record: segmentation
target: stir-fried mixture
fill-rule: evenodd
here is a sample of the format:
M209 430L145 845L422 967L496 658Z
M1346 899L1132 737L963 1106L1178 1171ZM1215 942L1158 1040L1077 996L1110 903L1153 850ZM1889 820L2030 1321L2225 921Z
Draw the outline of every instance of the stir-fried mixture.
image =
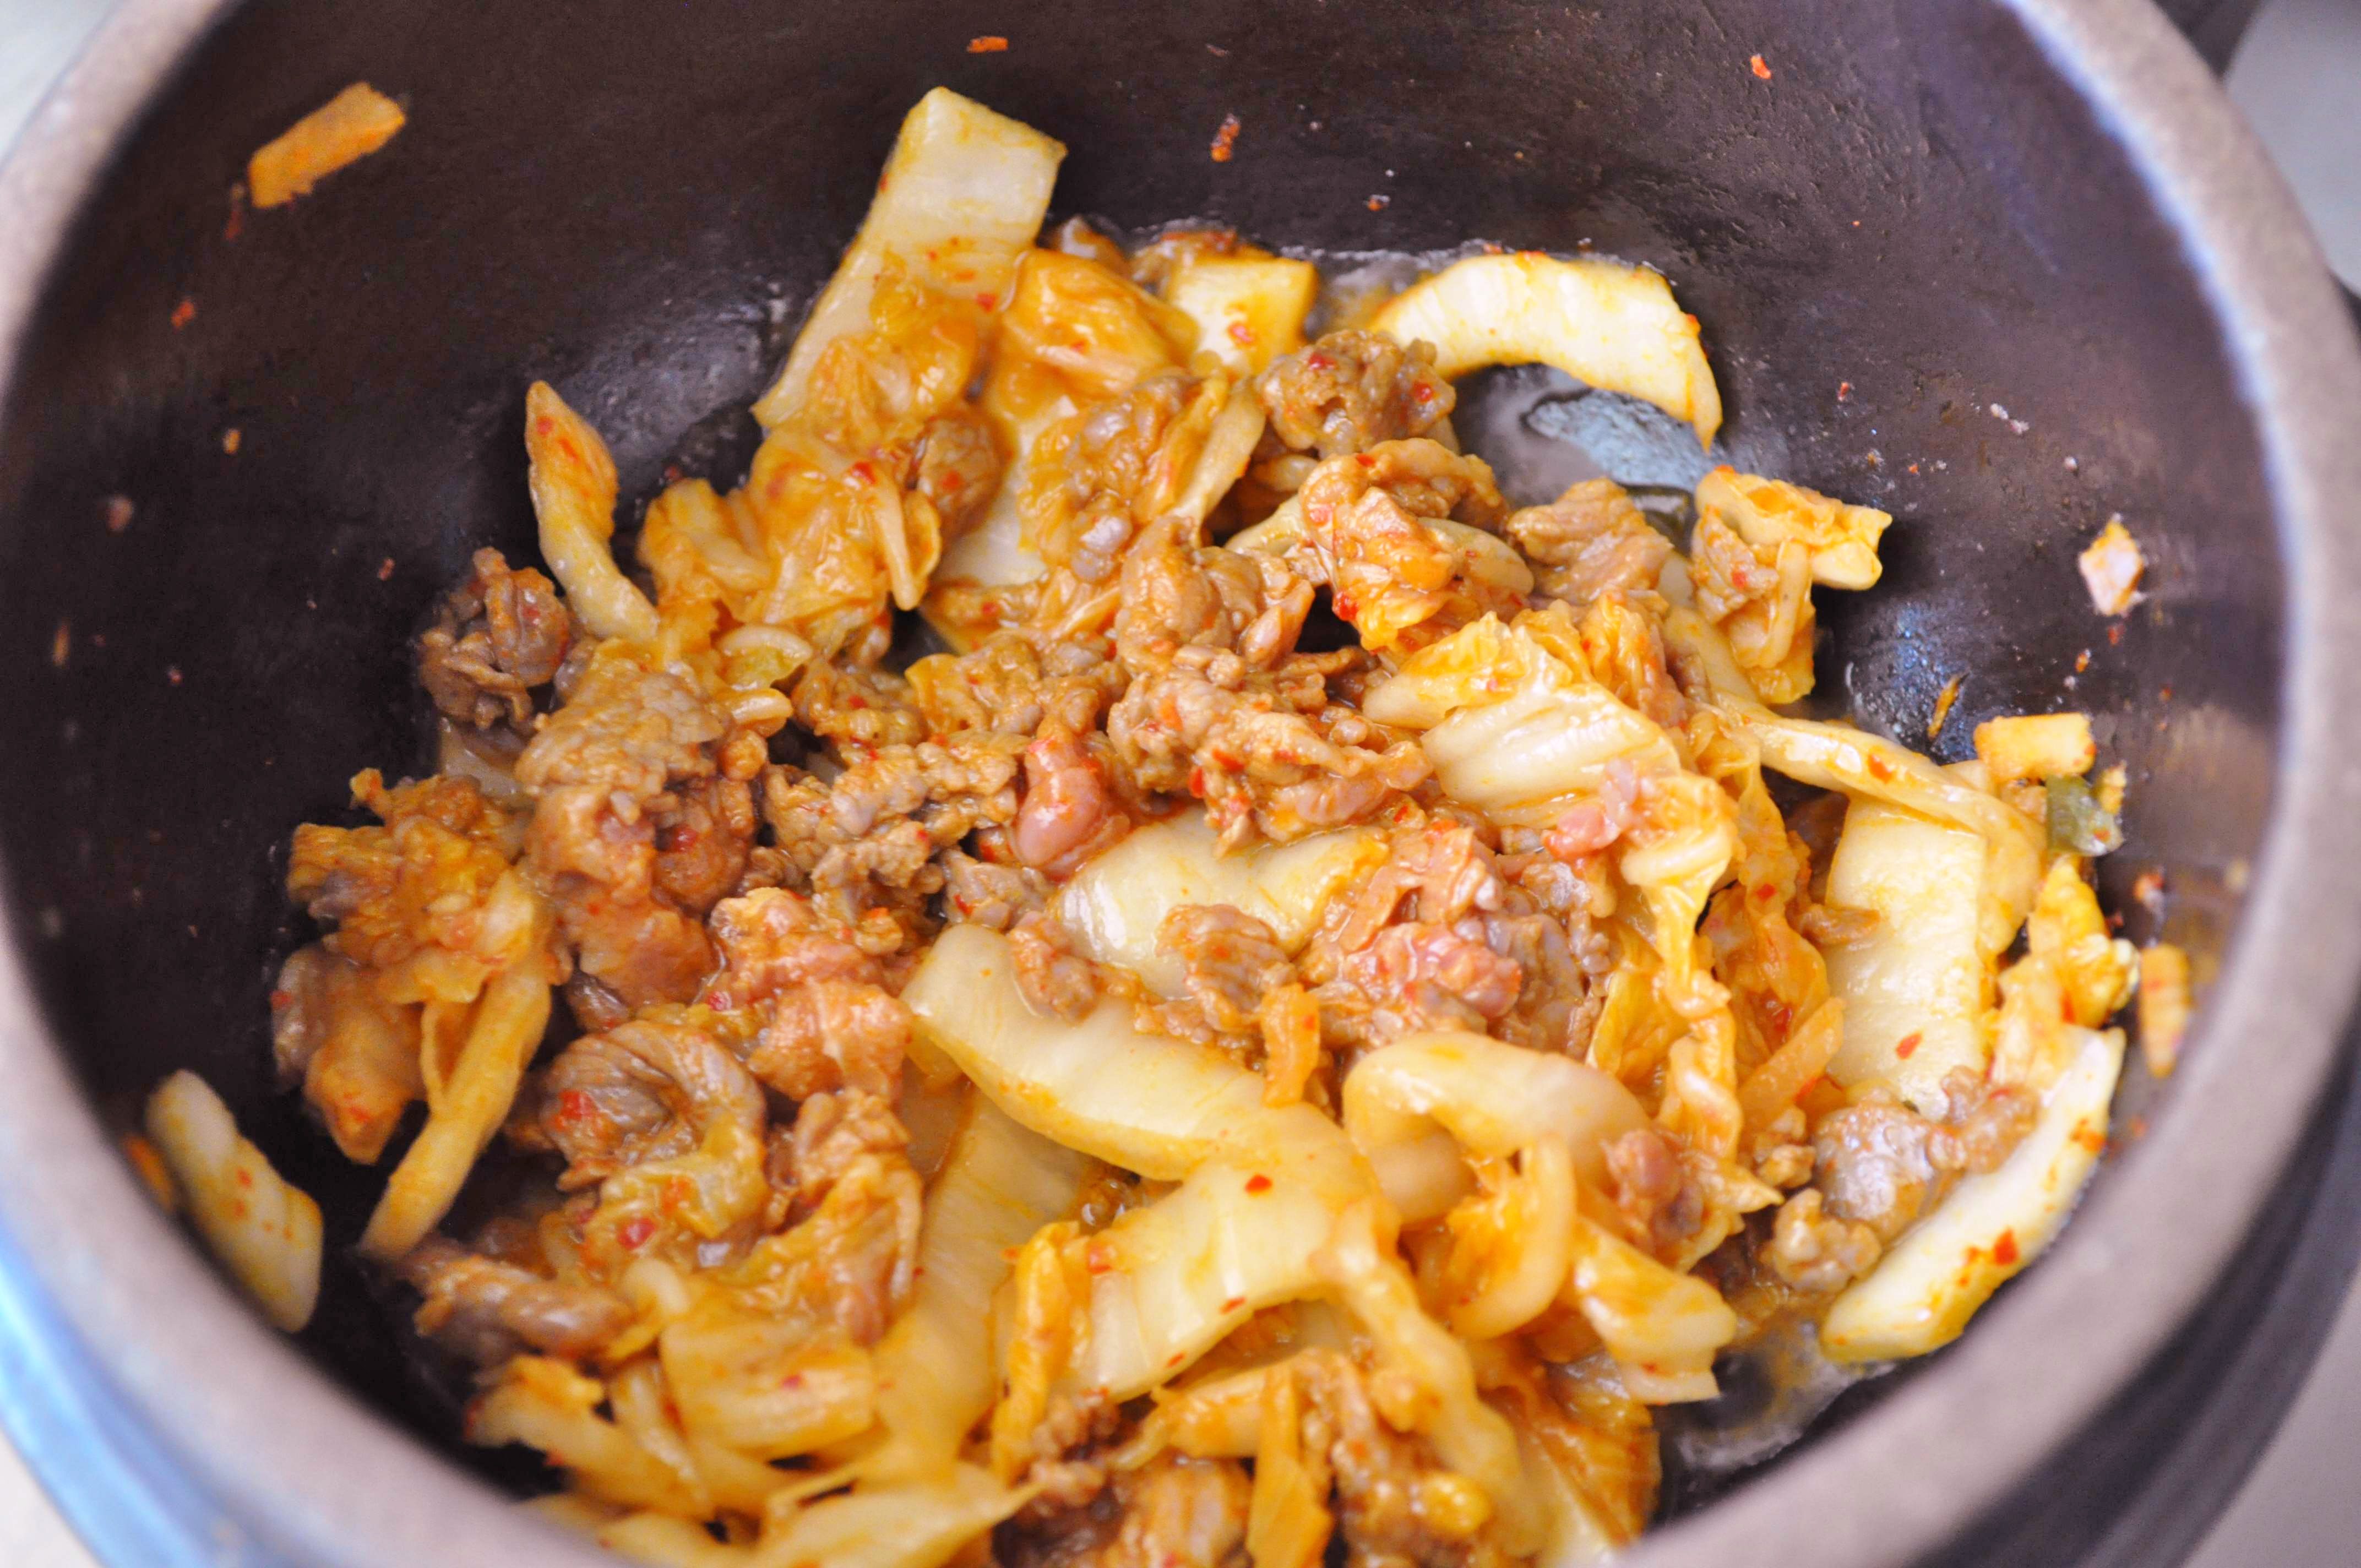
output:
M907 119L867 221L756 414L767 433L740 488L682 478L646 509L633 575L611 553L618 478L601 436L545 384L526 403L544 571L483 550L416 649L444 739L436 773L353 781L371 825L297 828L287 888L324 933L288 960L273 1005L279 1062L350 1159L392 1165L362 1251L418 1294L417 1330L479 1376L467 1437L540 1449L565 1486L542 1506L646 1561L684 1565L1418 1565L1596 1561L1643 1530L1660 1484L1656 1408L1714 1397L1719 1360L1776 1333L1851 1365L1935 1350L2054 1235L2103 1146L2137 955L2110 935L2085 876L2121 802L2078 714L1994 720L1951 768L1863 730L1782 714L1813 687L1814 591L1872 587L1886 513L1721 466L1698 485L1682 538L1604 478L1519 509L1453 434L1454 377L1486 365L1548 362L1714 433L1720 404L1692 320L1655 273L1601 261L1476 254L1389 299L1332 299L1313 266L1197 228L1128 251L1079 221L1043 232L1060 146L945 91ZM213 1105L155 1124L184 1181L259 1162ZM274 1302L309 1310L269 1237L233 1234ZM453 1206L495 1142L534 1182ZM939 651L896 667L896 611L921 614Z

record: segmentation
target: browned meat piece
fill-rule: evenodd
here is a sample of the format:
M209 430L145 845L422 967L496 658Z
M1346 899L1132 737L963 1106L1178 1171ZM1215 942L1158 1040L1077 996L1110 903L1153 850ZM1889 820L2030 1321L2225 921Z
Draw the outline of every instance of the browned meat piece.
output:
M439 711L455 721L481 729L504 722L522 731L533 718L532 689L553 680L573 641L572 620L551 580L534 569L511 570L500 552L485 548L474 554L471 575L449 593L438 609L436 623L419 637L418 676Z
M1484 939L1480 922L1472 932L1459 926L1411 922L1385 927L1369 945L1346 958L1343 978L1372 1003L1372 1033L1380 1037L1429 1029L1467 1028L1481 1032L1514 1006L1523 983L1523 972L1513 960L1493 951Z
M897 999L873 984L842 981L817 981L776 997L747 1064L764 1084L793 1100L845 1088L890 1098L899 1092L901 1069L912 1027L908 1011Z
M1389 857L1345 899L1333 904L1297 964L1319 1005L1324 1033L1331 1043L1376 1046L1413 1029L1470 1027L1534 1049L1570 1049L1577 1029L1587 1030L1592 974L1612 969L1612 948L1582 911L1579 889L1565 893L1566 916L1548 913L1529 889L1505 879L1503 863L1470 822L1402 807L1389 836ZM1578 956L1565 920L1579 925L1583 949Z
M988 423L975 412L957 408L936 418L921 433L914 490L932 503L941 519L942 539L947 543L969 527L998 488L1003 472L1003 458Z
M1250 685L1237 657L1184 648L1170 669L1138 678L1109 714L1107 730L1118 762L1141 794L1190 795L1202 799L1225 849L1249 841L1256 835L1279 842L1370 817L1425 780L1430 770L1415 742L1388 740L1350 708L1330 705L1316 669L1302 679L1258 679Z
M1031 539L1042 559L1086 585L1105 585L1114 578L1128 544L1140 526L1161 512L1202 437L1197 426L1212 411L1194 408L1210 386L1176 370L1148 376L1128 390L1097 403L1073 426L1053 428L1038 444L1023 504Z
M885 1331L910 1292L922 1220L922 1184L899 1150L883 1150L855 1156L830 1184L817 1209L790 1230L763 1245L779 1245L785 1283L796 1309L840 1326L857 1344L873 1343Z
M686 1024L642 1019L575 1041L539 1076L517 1119L522 1140L553 1148L568 1161L558 1186L569 1190L590 1186L635 1165L683 1156L699 1146L715 1124L733 1121L759 1142L766 1112L761 1088L734 1054L709 1035Z
M1385 442L1371 449L1323 461L1307 477L1298 496L1302 521L1302 543L1289 553L1290 564L1304 576L1331 587L1333 608L1371 650L1420 646L1492 612L1507 620L1526 609L1530 574L1504 546L1495 549L1501 561L1472 554L1469 542L1439 526L1444 519L1484 530L1497 523L1507 509L1483 460L1458 455L1428 439Z
M774 846L755 854L755 875L809 894L829 918L843 926L865 928L874 911L878 932L901 932L892 946L914 947L933 934L927 903L944 884L937 857L982 827L1008 825L1016 818L1020 743L1012 736L965 734L911 746L884 746L829 781L774 767L763 775L763 814L774 831Z
M558 913L564 936L577 947L577 964L633 1010L660 1002L686 1000L711 967L713 955L697 919L658 900L654 883L655 826L643 813L629 818L614 810L614 797L583 785L549 789L540 797L528 832L526 863Z
M764 1084L795 1101L848 1087L890 1100L897 1093L911 1024L907 1009L885 989L885 967L862 945L862 934L825 916L811 900L776 888L761 889L717 906L710 925L724 962L701 1000L719 1013L752 1011L761 1019L746 1064Z
M516 781L537 797L527 838L526 866L555 906L581 968L632 1008L690 998L713 961L698 916L744 861L754 826L738 761L741 748L724 746L729 722L676 677L614 653L611 645L583 674L566 704L548 718L516 763ZM730 774L721 771L724 753L734 762Z
M1991 1085L1971 1069L1955 1069L1943 1082L1949 1102L1943 1121L1929 1121L1890 1095L1876 1093L1830 1114L1817 1128L1815 1185L1824 1195L1828 1214L1867 1225L1881 1243L1890 1243L1936 1202L1960 1175L1995 1170L2030 1129L2039 1112L2036 1097L2018 1088Z
M1585 993L1586 979L1572 952L1565 926L1545 913L1488 914L1482 920L1486 946L1518 969L1524 981L1509 1013L1496 1025L1495 1032L1507 1042L1543 1050L1569 1050L1573 1016ZM1532 898L1520 888L1504 888L1503 900L1521 911L1531 908Z
M1268 992L1295 981L1294 968L1268 924L1225 905L1177 906L1166 916L1159 930L1159 948L1183 961L1187 996L1213 1027L1224 1033L1243 1033L1255 1028L1259 1007Z
M1653 588L1673 548L1669 541L1655 530L1620 486L1605 477L1576 483L1549 505L1522 509L1509 515L1503 532L1541 569L1535 576L1541 592L1580 605L1610 592Z
M1133 825L1116 800L1105 765L1096 750L1082 737L1055 723L1045 726L1024 752L1025 790L1008 842L1021 862L1055 877L1072 873L1082 863L1123 838Z
M1788 1198L1779 1210L1766 1256L1779 1278L1798 1291L1815 1295L1832 1294L1872 1268L1883 1251L1877 1234L1870 1225L1828 1215L1820 1190L1807 1187Z
M945 877L944 901L954 922L977 924L1005 932L1022 916L1044 909L1052 886L1042 873L1027 867L993 864L954 850L944 852L939 862Z
M913 664L908 676L915 702L933 733L946 737L974 730L1028 737L1051 718L1077 733L1088 733L1124 685L1124 673L1107 660L1101 650L1085 641L1057 641L1043 649L1021 632L997 632L967 655L935 655Z
M1134 1471L1119 1472L1090 1503L1047 1518L1025 1518L1003 1527L995 1538L996 1558L1009 1568L1245 1568L1245 1540L1252 1485L1242 1465L1234 1461L1194 1459L1169 1453Z
M1040 1013L1072 1020L1085 1016L1097 1003L1101 989L1096 966L1074 951L1070 935L1052 914L1038 912L1023 916L1008 929L1009 940L1018 984L1028 1004Z
M418 1332L443 1342L457 1354L481 1367L492 1367L524 1351L577 1360L593 1355L631 1322L635 1313L621 1297L601 1288L551 1280L514 1264L478 1255L437 1235L421 1244L399 1265L401 1276L424 1297L414 1319Z
M908 682L891 672L843 667L832 662L817 661L805 666L795 681L792 692L797 725L826 740L862 747L914 743L928 733L928 721L914 704Z
M1422 342L1403 347L1381 334L1347 330L1329 333L1301 351L1275 361L1258 378L1256 389L1278 436L1292 449L1314 451L1322 459L1365 451L1380 443L1422 435L1446 418L1455 403L1455 391L1434 369L1433 347Z
M1324 1450L1334 1475L1335 1520L1349 1568L1506 1568L1510 1561L1479 1528L1470 1534L1447 1534L1441 1512L1428 1506L1427 1488L1442 1467L1421 1441L1393 1429L1381 1418L1367 1387L1367 1374L1334 1351L1308 1352L1297 1361L1297 1378L1306 1404L1302 1438L1307 1450Z
M1282 561L1217 547L1197 549L1169 528L1159 528L1142 540L1125 560L1121 606L1115 621L1118 653L1126 669L1136 675L1165 667L1183 646L1235 652L1249 669L1268 670L1292 652L1313 600L1313 587Z
M848 1174L862 1157L900 1152L907 1146L910 1138L889 1101L855 1090L813 1095L800 1105L793 1126L783 1135L774 1133L769 1173L774 1185L794 1190L797 1203L807 1209L818 1207L830 1187Z
M389 968L430 945L465 952L482 937L482 900L508 867L512 817L487 800L472 781L441 775L388 789L376 770L366 770L352 780L356 799L377 814L383 825L344 828L304 823L294 832L286 884L289 895L315 919L338 927L323 939L327 949L369 968Z
M673 792L676 805L655 814L653 887L660 899L687 913L699 916L735 890L747 866L752 840L759 823L750 785L742 780L719 776L687 783Z
M1679 1150L1671 1138L1651 1127L1625 1134L1607 1146L1605 1154L1612 1192L1619 1212L1633 1235L1653 1251L1666 1255L1696 1232L1704 1218L1705 1199L1684 1168Z

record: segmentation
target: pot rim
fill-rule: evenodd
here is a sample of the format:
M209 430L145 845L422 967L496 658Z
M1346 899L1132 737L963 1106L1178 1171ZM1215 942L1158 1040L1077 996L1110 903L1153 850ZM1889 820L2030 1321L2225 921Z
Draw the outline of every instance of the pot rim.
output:
M2145 0L2004 0L2132 159L2198 276L2259 434L2286 565L2287 630L2277 798L2236 931L2168 1109L2144 1143L2137 1179L2108 1184L2046 1256L1941 1360L1865 1416L1706 1510L1646 1537L1633 1558L1646 1566L1861 1568L1911 1559L1959 1530L2073 1435L2193 1313L2272 1190L2334 1066L2361 959L2361 881L2344 870L2361 843L2361 742L2342 732L2361 707L2361 619L2336 615L2348 586L2361 586L2361 451L2345 427L2361 400L2361 353L2316 245L2278 175L2202 61ZM537 1519L369 1409L260 1322L146 1197L88 1106L39 1014L13 934L0 944L0 1051L13 1087L0 1101L0 1229L24 1242L33 1287L66 1313L93 1364L220 1502L227 1520L271 1554L350 1568L506 1568L518 1560L592 1565L614 1560ZM13 378L36 306L84 198L150 104L234 0L125 0L28 125L1 175L0 378Z

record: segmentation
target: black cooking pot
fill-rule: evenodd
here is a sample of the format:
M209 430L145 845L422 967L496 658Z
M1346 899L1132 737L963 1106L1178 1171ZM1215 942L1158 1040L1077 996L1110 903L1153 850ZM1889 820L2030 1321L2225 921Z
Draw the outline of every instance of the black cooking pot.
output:
M452 1464L447 1407L407 1372L396 1320L346 1257L372 1193L272 1085L265 1024L271 966L302 938L278 891L287 829L344 812L350 773L425 761L405 640L478 544L533 554L521 434L523 388L545 377L611 439L630 508L672 463L731 482L752 434L742 413L857 222L901 113L944 82L1068 143L1058 205L1130 225L1212 217L1280 247L1428 250L1474 238L1651 262L1700 318L1727 403L1729 460L1894 511L1880 589L1824 606L1823 689L1861 721L1921 745L1938 690L1962 682L1936 751L1957 758L1987 715L2074 706L2132 774L2128 842L2102 875L2130 935L2189 947L2206 1003L2180 1075L2125 1087L2120 1147L2066 1239L1950 1352L1855 1395L1806 1448L1731 1490L1688 1483L1645 1561L1723 1565L2171 1557L2222 1497L2308 1356L2350 1259L2340 1036L2361 955L2361 630L2337 613L2361 586L2361 357L2301 220L2197 59L2143 0L1669 0L1598 5L1207 0L1192 5L484 5L131 0L34 128L0 184L0 848L11 940L0 952L0 1400L101 1546L122 1562L506 1564L579 1556ZM161 1074L200 1069L290 1176L323 1199L332 1248L321 1312L291 1352L254 1322L133 1184L109 1141ZM408 101L401 137L291 208L240 214L230 191L252 148L358 78ZM2147 601L2120 623L2093 613L2073 555L2116 512L2147 552ZM1622 476L1675 460L1555 388ZM2252 3L2193 4L2217 48ZM2178 1431L2212 1433L2202 1469L2175 1458ZM1228 162L1206 155L1227 115L1243 126ZM2128 895L2147 871L2166 877L2160 911Z

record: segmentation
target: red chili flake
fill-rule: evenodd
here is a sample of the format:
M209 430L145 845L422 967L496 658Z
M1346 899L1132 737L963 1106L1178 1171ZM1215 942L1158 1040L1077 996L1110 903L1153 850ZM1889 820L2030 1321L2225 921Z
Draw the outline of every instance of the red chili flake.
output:
M135 513L135 505L127 497L115 495L107 498L103 504L104 523L109 532L118 534L126 532L132 522Z
M1224 1313L1235 1310L1245 1304L1245 1297L1233 1297L1226 1299L1222 1305L1220 1310Z
M1868 759L1868 769L1872 775L1882 781L1889 781L1894 776L1893 765L1882 755L1872 752Z
M269 994L269 1004L275 1011L282 1010L292 1003L293 998L292 993L282 989L274 989Z
M625 1250L636 1250L646 1243L654 1234L657 1225L652 1218L642 1215L627 1222L618 1232L618 1242Z
M2017 1262L2020 1255L2017 1242L2012 1230L2004 1230L1996 1241L1993 1252L1993 1261L2004 1266L2013 1266Z
M2084 649L2078 653L2075 663L2074 668L2077 674L2085 672L2089 667L2092 656L2090 650Z
M997 300L996 293L989 291L978 293L976 300L980 307L987 311L996 309Z
M1086 1271L1093 1275L1105 1274L1115 1267L1114 1249L1108 1244L1094 1240L1086 1246L1084 1256Z
M2153 906L2162 899L2166 881L2160 871L2152 869L2139 874L2135 880L2132 888L2132 894L2135 900L2146 905Z
M238 1186L250 1190L253 1185L253 1179L250 1171L241 1168L234 1173L234 1179Z
M2159 700L2168 702L2171 700L2173 696L2173 688L2169 685L2165 685L2159 689Z
M390 580L395 570L395 563L392 557L389 556L382 560L376 573L377 580L382 582Z
M1852 384L1848 380L1841 380L1837 394L1838 401L1846 402L1850 400L1852 389Z
M1212 142L1209 154L1212 160L1217 162L1229 162L1234 155L1234 147L1242 127L1237 116L1234 114L1225 115Z
M2119 622L2109 627L2108 631L2108 641L2111 646L2119 645L2122 638L2123 625Z
M1332 356L1323 351L1315 351L1305 359L1306 368L1315 372L1324 372L1334 369L1336 363Z
M50 661L54 668L64 669L70 657L71 641L70 623L61 619L55 630L50 650Z
M799 1372L789 1372L780 1379L780 1387L786 1389L800 1389L804 1384L804 1375Z
M1251 1195L1258 1195L1270 1190L1272 1183L1268 1176L1259 1173L1250 1176L1245 1185L1245 1191Z
M184 328L196 317L196 307L192 298L183 297L172 310L170 319L170 324L176 331Z
M225 455L235 455L238 451L242 443L242 433L237 427L231 427L224 432L221 442L222 449Z
M1169 1358L1165 1365L1169 1367L1177 1367L1184 1364L1186 1357L1185 1352L1176 1351Z
M1906 1059L1912 1056L1923 1041L1923 1032L1912 1032L1898 1041L1894 1048L1896 1058Z
M1243 321L1234 321L1227 325L1226 332L1231 340L1241 348L1251 350L1255 345L1257 338L1252 327Z
M178 666L168 666L166 675L168 682L170 685L177 686L182 683L182 674Z
M1217 45L1208 44L1206 47L1209 53L1220 58L1225 58L1230 54L1229 50Z
M222 236L225 242L236 242L242 233L243 220L247 196L247 189L242 182L233 182L229 192L230 209Z
M848 471L856 482L865 485L875 483L875 472L872 465L865 459L852 464Z
M1188 780L1189 793L1194 797L1202 799L1206 793L1206 784L1204 772L1202 766L1192 766Z
M1366 203L1367 209L1374 213L1384 210L1390 203L1390 196L1381 193L1369 195Z
M573 1090L562 1093L558 1105L558 1119L563 1123L570 1124L595 1118L598 1113L596 1102L586 1091Z
M1766 81L1773 80L1773 71L1762 54L1758 53L1752 56L1749 62L1751 70L1757 78Z
M983 54L1007 51L1009 46L1009 39L1004 36L985 35L973 38L967 44L967 51L971 54Z

